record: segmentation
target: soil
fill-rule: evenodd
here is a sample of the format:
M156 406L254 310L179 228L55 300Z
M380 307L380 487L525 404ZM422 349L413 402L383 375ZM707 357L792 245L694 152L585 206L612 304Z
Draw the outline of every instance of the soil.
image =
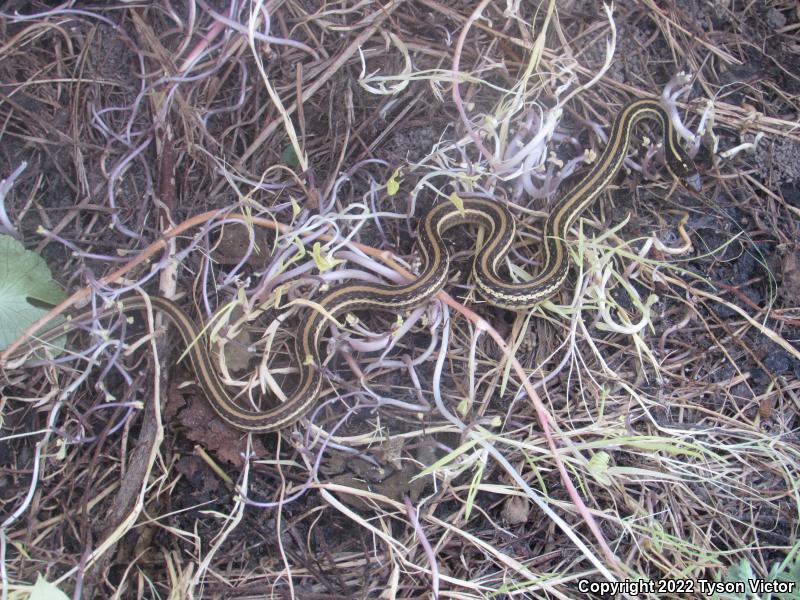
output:
M157 350L142 315L106 315L71 332L68 352L49 360L5 367L0 412L0 550L3 584L13 592L42 578L71 597L384 598L582 597L581 580L740 581L748 577L797 581L798 391L800 387L800 46L800 12L794 2L617 1L613 14L617 47L600 80L581 90L602 68L612 29L598 2L573 0L554 3L491 3L472 21L474 3L427 1L310 3L278 0L255 12L256 40L248 46L249 6L225 2L60 5L10 1L0 7L0 187L0 229L43 257L67 294L86 289L98 308L134 287L171 296L207 329L223 379L244 404L291 392L296 381L296 336L321 290L341 282L319 266L375 272L343 239L386 251L418 269L415 227L430 206L458 193L484 192L508 203L520 225L512 260L531 274L540 269L542 216L588 167L560 180L560 168L589 149L601 153L612 118L628 100L686 89L670 102L699 143L694 159L704 183L699 193L672 179L654 145L663 133L650 125L637 128L629 162L573 229L571 278L551 302L521 316L483 303L470 286L471 255L481 233L470 227L449 233L452 296L478 312L515 350L551 416L552 446L533 403L490 336L478 336L466 310L450 309L447 334L438 301L420 315L361 312L323 344L322 395L309 417L280 433L245 435L214 413L166 324L156 326ZM558 106L563 112L534 173L545 173L555 192L529 195L503 163ZM161 241L173 243L111 281L102 280ZM214 209L221 212L174 237L168 229ZM459 92L469 129L453 96L454 57L459 56ZM249 221L256 216L289 227L282 235ZM224 222L232 210L247 215L246 225ZM447 358L440 372L436 362L445 337ZM700 597L667 591L645 597ZM541 55L535 40L546 29Z

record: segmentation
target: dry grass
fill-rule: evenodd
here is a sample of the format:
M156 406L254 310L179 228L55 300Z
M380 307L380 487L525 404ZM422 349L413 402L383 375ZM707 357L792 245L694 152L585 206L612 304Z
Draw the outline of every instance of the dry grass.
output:
M106 319L76 331L65 356L6 371L0 411L0 599L23 596L39 575L73 597L480 598L582 597L582 583L800 577L796 554L800 504L797 420L800 367L799 129L797 15L793 2L749 3L619 2L613 13L590 2L441 3L434 1L233 3L196 1L36 11L36 3L10 2L0 20L0 229L43 255L71 295L59 311L92 299L99 306L135 288L175 297L206 321L221 308L210 330L224 348L220 368L233 387L258 402L262 393L292 391L293 332L320 286L355 277L398 280L414 269L413 226L431 204L456 192L485 192L509 203L523 224L515 263L535 273L542 215L566 178L604 145L597 136L629 98L659 95L674 109L704 178L699 194L666 180L651 147L577 224L571 244L574 277L565 292L526 316L476 303L465 277L474 236L451 237L460 275L433 304L409 315L359 314L335 333L319 406L306 420L280 435L244 437L215 420L182 367L170 368L181 352L123 319ZM681 597L674 586L641 597Z

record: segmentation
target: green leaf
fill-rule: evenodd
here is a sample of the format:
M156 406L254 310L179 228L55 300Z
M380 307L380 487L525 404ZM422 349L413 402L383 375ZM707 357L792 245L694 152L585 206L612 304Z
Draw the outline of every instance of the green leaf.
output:
M465 215L464 205L463 200L454 190L449 196L449 200L454 204L458 211L461 216Z
M787 594L783 595L786 600L797 600L800 596L800 560L790 560L786 560L782 563L775 563L772 567L767 579L771 581L776 580L793 584L794 593Z
M65 298L64 292L52 278L49 268L43 259L9 236L0 235L0 349L5 349L22 331L49 311L45 305L56 305ZM64 317L59 317L47 324L47 329L64 321ZM63 347L63 335L56 345ZM32 300L42 304L35 305Z
M396 168L387 182L386 187L388 196L392 197L392 196L396 195L400 188L400 184L402 180L402 168Z
M608 475L609 469L609 461L610 457L608 453L604 451L601 451L594 454L587 464L587 468L589 472L594 478L595 480L604 485L611 485L612 481Z
M755 579L755 575L749 562L749 561L743 558L739 563L731 565L728 571L726 580L734 582L746 582L750 579Z
M57 587L43 578L41 574L37 574L37 580L35 584L29 588L29 600L69 600L69 597Z
M480 486L480 484L486 463L484 462L478 462L476 465L476 469L472 479L471 484L468 490L467 501L466 499L464 517L465 521L468 521L474 505L474 501Z
M315 242L312 247L312 257L316 266L320 272L324 272L346 261L342 259L336 259L327 254L323 255L321 250L321 246L319 242Z
M290 201L292 209L292 214L293 218L296 218L302 211L301 207L300 206L294 198L293 196L290 196Z
M292 145L290 145L285 147L281 154L280 158L280 162L285 165L292 168L299 166L299 161L296 153Z

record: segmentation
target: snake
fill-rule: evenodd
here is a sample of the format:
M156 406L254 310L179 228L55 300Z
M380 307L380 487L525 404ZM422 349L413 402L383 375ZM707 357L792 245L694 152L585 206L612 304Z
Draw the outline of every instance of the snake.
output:
M205 333L181 307L171 300L157 296L127 295L117 300L114 309L126 312L155 309L167 316L181 337L196 377L210 404L222 420L242 431L258 433L274 432L290 426L308 414L320 394L323 362L320 347L323 330L336 316L353 311L372 310L398 313L419 307L434 297L445 286L450 268L450 259L443 237L448 230L464 224L473 224L483 229L485 242L475 255L471 276L480 295L493 305L515 311L529 310L552 296L564 286L569 270L567 238L569 230L581 213L592 204L619 172L626 158L636 123L645 119L652 121L662 130L665 161L668 171L697 192L700 188L700 177L692 161L680 144L678 135L668 114L658 100L646 98L627 103L616 116L605 148L589 170L552 206L543 228L543 262L539 273L526 281L509 282L500 272L514 240L516 231L515 219L505 204L487 196L465 194L460 203L445 201L435 205L420 221L417 230L417 246L420 258L419 275L411 282L399 284L349 283L328 289L316 303L316 308L305 310L295 350L299 375L297 386L287 400L270 409L258 411L242 408L229 393L214 366L208 347Z

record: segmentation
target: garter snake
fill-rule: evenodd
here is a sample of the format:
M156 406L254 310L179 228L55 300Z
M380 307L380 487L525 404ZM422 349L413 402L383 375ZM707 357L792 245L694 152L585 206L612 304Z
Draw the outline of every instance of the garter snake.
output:
M689 157L680 146L676 132L666 112L656 100L644 99L631 102L623 108L614 121L607 145L595 164L552 208L543 228L544 260L540 273L530 280L522 283L508 282L497 273L515 237L515 220L506 207L490 198L473 196L463 198L463 209L448 201L434 206L419 224L417 245L421 260L420 275L412 282L400 285L368 284L346 284L329 290L317 301L319 309L307 310L299 334L296 348L299 370L299 385L288 400L274 408L257 412L241 408L228 393L212 363L203 333L185 311L170 300L154 296L146 300L138 296L128 296L119 300L117 308L124 311L148 309L147 302L167 316L176 327L186 345L193 369L212 406L222 419L238 429L256 432L276 431L292 424L306 414L314 404L321 387L320 367L323 363L319 347L323 331L328 320L346 312L368 309L398 312L414 308L432 298L445 285L449 269L449 256L442 238L444 232L458 225L472 223L484 228L486 242L475 257L472 275L478 290L491 304L514 310L529 308L551 296L561 288L567 276L569 266L565 242L570 228L580 213L593 202L619 171L625 159L635 124L642 119L654 120L663 130L666 161L669 171L699 190L699 177Z

